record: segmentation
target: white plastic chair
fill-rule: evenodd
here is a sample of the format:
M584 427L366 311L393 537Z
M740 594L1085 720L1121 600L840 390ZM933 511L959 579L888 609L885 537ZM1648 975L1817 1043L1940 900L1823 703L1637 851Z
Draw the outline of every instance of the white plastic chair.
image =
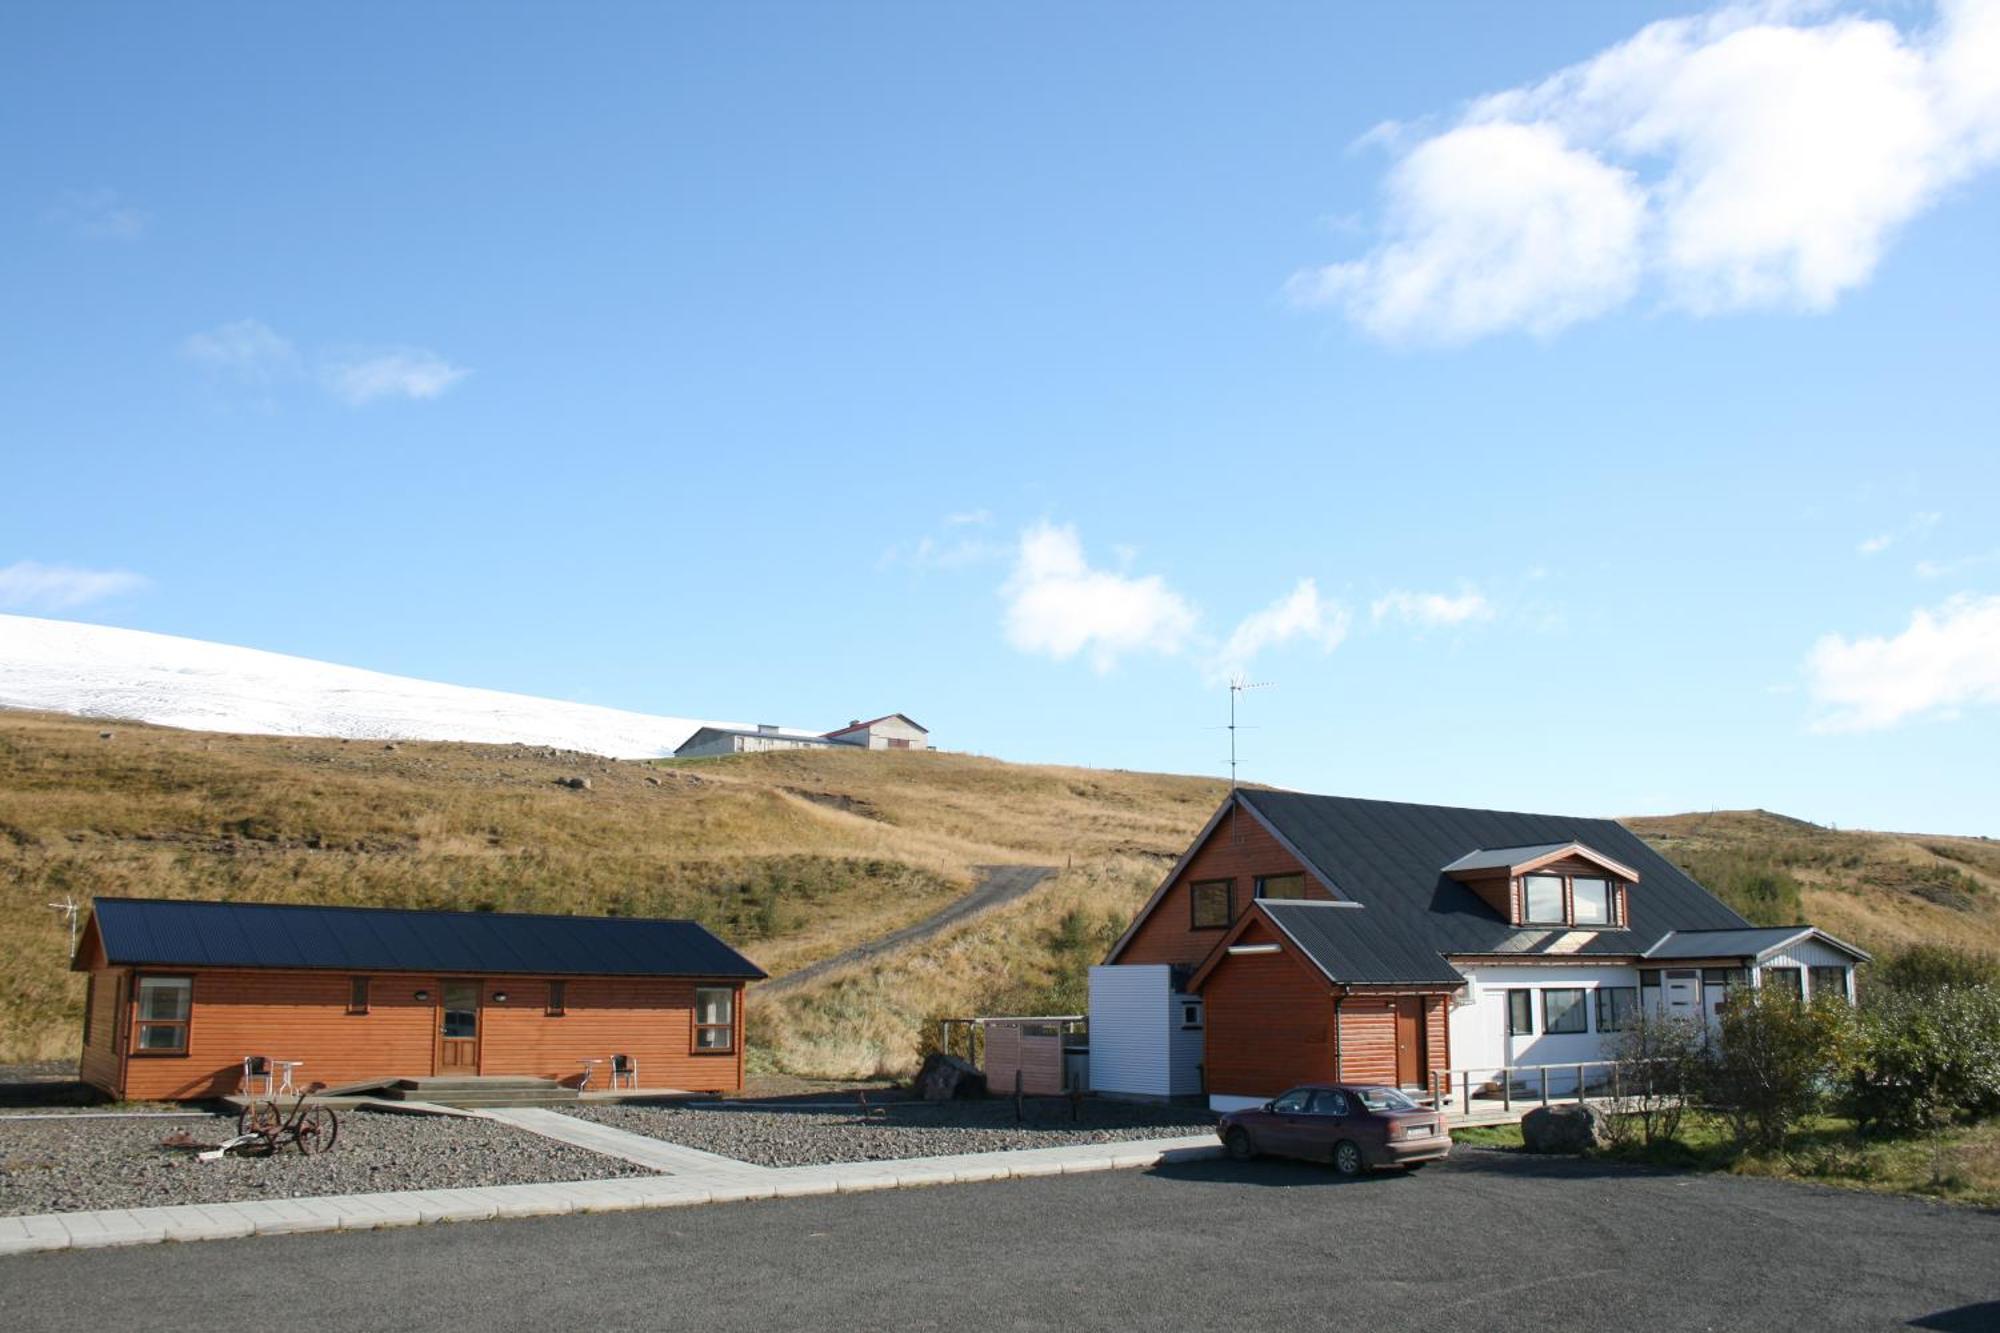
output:
M616 1091L621 1077L626 1080L626 1088L636 1091L639 1086L638 1079L638 1064L630 1055L616 1054L611 1057L611 1088Z
M260 1096L269 1097L274 1095L272 1062L269 1057L260 1055L246 1055L243 1059L239 1093L244 1096Z

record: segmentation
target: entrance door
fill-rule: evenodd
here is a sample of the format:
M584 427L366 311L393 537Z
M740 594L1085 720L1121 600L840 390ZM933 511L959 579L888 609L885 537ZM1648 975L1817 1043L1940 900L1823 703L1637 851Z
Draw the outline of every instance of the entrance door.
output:
M1664 1005L1668 1016L1694 1019L1700 1018L1701 988L1701 974L1699 970L1669 970L1664 973Z
M1421 997L1397 997L1394 1002L1395 1012L1396 1078L1399 1085L1410 1088L1421 1085L1423 1078L1424 1052L1424 1027Z
M438 988L436 1073L441 1076L452 1075L467 1076L479 1074L479 1036L480 982L467 980L444 980Z

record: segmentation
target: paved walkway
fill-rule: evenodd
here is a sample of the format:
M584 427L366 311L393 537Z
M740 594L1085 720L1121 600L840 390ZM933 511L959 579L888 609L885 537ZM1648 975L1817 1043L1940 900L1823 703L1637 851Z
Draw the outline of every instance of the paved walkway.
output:
M709 1183L720 1181L753 1182L771 1174L772 1169L542 1108L483 1108L483 1118L497 1120L538 1135L659 1172L685 1176Z
M702 1162L715 1156L645 1139L681 1159L670 1173L650 1178L377 1193L204 1205L183 1205L0 1218L0 1254L216 1239L297 1232L372 1229L429 1223L674 1207L764 1198L784 1198L1146 1167L1217 1156L1221 1150L1212 1133L1175 1138L792 1168L763 1168L725 1158L727 1169ZM575 1124L631 1138L642 1137L576 1120ZM530 1107L509 1115L534 1114Z

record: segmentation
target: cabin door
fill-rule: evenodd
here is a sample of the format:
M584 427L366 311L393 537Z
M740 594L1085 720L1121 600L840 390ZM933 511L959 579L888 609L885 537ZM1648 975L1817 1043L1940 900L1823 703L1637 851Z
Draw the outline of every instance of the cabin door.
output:
M437 1038L434 1073L440 1076L473 1076L479 1074L480 982L448 979L440 983L437 993Z
M1421 997L1406 996L1395 999L1396 1078L1399 1086L1408 1087L1420 1086L1423 1080L1424 1050L1424 1027Z
M1664 1004L1667 1016L1694 1019L1701 1018L1702 981L1699 969L1669 970L1664 973Z

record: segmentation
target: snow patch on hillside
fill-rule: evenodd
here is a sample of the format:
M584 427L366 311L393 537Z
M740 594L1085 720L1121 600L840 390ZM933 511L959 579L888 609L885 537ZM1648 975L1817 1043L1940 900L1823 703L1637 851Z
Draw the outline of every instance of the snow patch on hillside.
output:
M419 739L543 745L626 758L667 757L701 725L740 726L641 713L415 679L257 650L129 629L0 614L0 706L160 724L193 730L364 739Z

